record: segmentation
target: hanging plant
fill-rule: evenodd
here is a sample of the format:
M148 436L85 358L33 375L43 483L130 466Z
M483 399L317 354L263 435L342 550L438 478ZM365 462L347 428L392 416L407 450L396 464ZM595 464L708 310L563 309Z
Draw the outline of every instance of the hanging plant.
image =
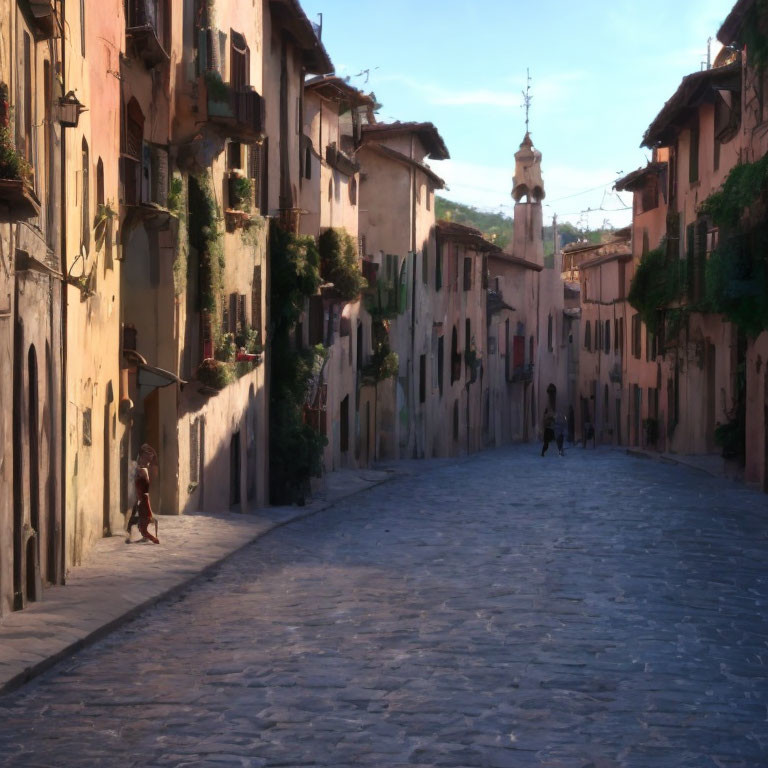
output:
M214 359L206 359L201 362L196 372L196 378L202 385L215 390L222 390L234 381L234 375L231 366L224 362Z
M228 187L228 194L230 207L237 210L244 211L250 211L252 203L252 191L253 187L252 180L234 172L229 176Z
M33 173L30 163L26 160L21 152L16 148L10 126L0 126L0 179L22 181L26 183L30 183Z

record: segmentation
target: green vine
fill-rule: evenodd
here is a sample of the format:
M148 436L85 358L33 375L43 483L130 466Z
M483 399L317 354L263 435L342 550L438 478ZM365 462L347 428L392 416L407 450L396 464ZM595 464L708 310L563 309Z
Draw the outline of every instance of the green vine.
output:
M748 336L755 337L768 327L768 223L766 216L764 201L768 187L768 154L755 162L739 164L732 169L720 189L708 197L700 206L700 212L711 217L714 224L720 228L719 244L707 261L706 272L707 301L712 311L722 314Z
M708 259L706 273L707 297L713 310L722 314L748 336L755 337L768 327L768 266L765 261L768 256L768 222L764 221L754 227L723 236L717 249Z
M223 290L223 276L225 265L221 234L218 208L214 199L210 180L206 174L200 174L189 178L189 243L197 250L199 263L198 276L198 311L209 311L214 319L218 317L217 306L218 300Z
M768 22L768 0L756 0L746 15L741 33L741 44L746 46L748 64L756 69L762 74L768 64L768 36L767 32Z
M270 421L270 489L272 504L302 503L309 491L310 478L322 472L322 451L328 440L305 419L305 405L311 383L319 377L318 364L325 354L321 347L307 350L297 349L291 338L293 330L303 311L307 299L316 294L321 282L319 253L314 238L294 235L273 223L270 234L271 291L270 296L271 354Z
M741 163L732 168L720 189L713 193L701 203L699 210L702 214L709 215L718 227L730 229L736 228L749 207L755 204L768 188L768 154L753 163Z
M399 368L399 358L396 352L391 351L390 332L390 324L389 319L374 311L372 315L371 328L373 353L362 369L362 377L365 384L374 386L397 375Z
M629 304L638 312L642 321L651 333L658 333L661 325L661 310L680 300L683 295L686 282L686 263L678 259L668 260L666 243L662 242L659 247L646 253L637 264L628 295Z
M186 288L188 267L189 235L187 228L186 206L187 202L183 178L175 173L170 182L170 188L167 202L169 211L177 218L177 239L175 258L173 264L173 270L174 292L177 297L182 295Z
M320 236L318 242L321 274L324 280L333 284L336 292L341 299L349 301L356 299L367 286L367 281L363 278L358 261L357 247L354 239L343 229L330 228L324 231Z

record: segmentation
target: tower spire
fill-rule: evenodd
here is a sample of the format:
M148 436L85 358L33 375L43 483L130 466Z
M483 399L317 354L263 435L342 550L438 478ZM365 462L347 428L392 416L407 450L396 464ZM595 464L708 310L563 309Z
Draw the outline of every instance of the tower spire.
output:
M525 116L526 134L529 134L529 114L533 98L530 93L531 89L531 83L532 81L529 68L526 69L526 87L524 91L522 91L523 102L522 106L525 111Z

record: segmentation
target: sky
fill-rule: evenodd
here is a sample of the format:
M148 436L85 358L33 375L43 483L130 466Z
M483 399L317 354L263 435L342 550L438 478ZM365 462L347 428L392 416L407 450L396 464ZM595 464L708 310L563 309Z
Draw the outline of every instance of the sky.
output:
M541 152L546 194L544 216L594 228L629 224L631 199L610 189L617 178L645 164L650 152L639 147L643 133L686 74L700 70L707 57L707 38L712 37L712 57L719 49L715 34L736 0L553 0L304 0L300 1L312 22L322 13L322 38L338 73L363 90L374 92L382 106L378 120L432 121L445 139L452 159L429 164L449 185L441 194L454 201L512 215L511 185L515 154L525 133L525 116L521 104L528 68L531 76L530 132L536 148Z

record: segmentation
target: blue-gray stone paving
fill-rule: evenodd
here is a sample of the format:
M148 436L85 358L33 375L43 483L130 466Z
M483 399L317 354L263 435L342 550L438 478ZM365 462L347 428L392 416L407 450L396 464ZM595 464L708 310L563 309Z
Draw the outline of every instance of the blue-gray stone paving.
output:
M464 460L438 462L347 500L309 519L283 527L237 554L175 601L157 607L14 694L0 698L0 766L378 766L480 766L492 768L738 768L768 767L768 496L682 467L629 457L617 451L568 450L565 457L539 457L536 445L486 452Z

